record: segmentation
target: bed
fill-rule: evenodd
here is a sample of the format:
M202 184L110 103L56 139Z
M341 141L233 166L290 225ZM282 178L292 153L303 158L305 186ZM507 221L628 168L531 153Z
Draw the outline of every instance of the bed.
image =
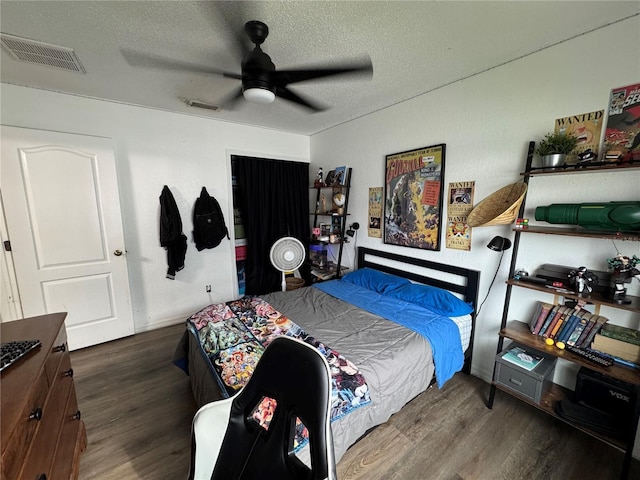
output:
M358 251L358 269L343 278L285 292L275 292L262 296L254 302L265 302L291 321L297 331L301 330L320 347L336 353L355 369L352 373L366 382L366 394L362 395L363 387L355 386L349 393L351 401L347 412L340 412L332 422L336 463L351 445L372 428L385 422L413 398L436 383L440 387L457 371L470 372L480 272L466 268L417 259L402 255L360 247ZM234 389L220 372L221 359L205 352L198 328L202 328L203 312L228 311L228 303L202 309L187 320L187 327L176 349L174 362L188 373L195 399L199 406L234 394ZM424 304L413 303L426 301L421 290L417 300L414 287L420 288L424 285L431 286L427 300L431 301L432 291L436 292L438 305L430 307L437 313L428 312ZM416 332L412 323L407 327L388 319L392 315L421 320ZM441 295L456 296L453 310L440 304ZM445 313L463 313L455 310L464 303L469 311L461 315L445 315ZM441 340L445 332L455 331L455 340ZM428 325L430 341L422 334L422 324ZM389 277L394 278L391 285L385 280ZM371 278L377 283L371 287ZM345 297L348 302L333 295ZM378 276L384 277L381 285Z

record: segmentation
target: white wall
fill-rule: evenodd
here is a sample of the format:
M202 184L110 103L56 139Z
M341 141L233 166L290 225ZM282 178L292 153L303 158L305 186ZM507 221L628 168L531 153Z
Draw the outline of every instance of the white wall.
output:
M352 189L349 204L350 221L358 221L362 226L358 236L358 245L384 249L440 262L458 264L482 271L480 293L484 299L500 256L484 247L494 235L514 236L510 226L473 228L471 252L445 249L443 231L441 252L434 252L383 245L382 240L366 237L368 187L383 186L385 155L439 143L446 143L445 189L449 182L476 181L475 204L500 188L521 179L528 141L540 139L544 133L553 129L557 118L606 108L610 89L640 81L640 19L635 18L591 33L449 86L315 135L311 139L312 172L320 165L327 171L333 167L345 164L353 168ZM527 216L533 221L533 207L550 203L639 199L640 171L624 173L607 173L596 176L578 175L531 179ZM606 270L606 258L614 256L616 252L611 242L539 235L523 235L520 252L536 252L520 255L518 265L532 271L544 262L573 266L585 265L595 270ZM507 251L494 287L478 318L472 372L487 381L491 379L504 298L510 255ZM536 300L545 298L527 291L518 291L511 302L519 308L510 318L528 318ZM616 242L616 246L627 255L640 254L640 244L636 242ZM562 372L556 380L573 388L573 377L562 378ZM640 329L640 318L635 314L634 326Z
M234 297L236 290L233 243L226 240L214 249L197 252L192 239L192 208L202 186L206 186L210 195L215 196L223 208L231 236L233 227L230 169L230 153L242 153L256 156L309 161L309 137L200 118L3 84L1 91L1 122L5 125L107 137L113 138L115 148L135 327L137 332L183 321L190 314L210 303L229 300ZM184 270L178 272L174 281L165 278L167 264L165 250L159 246L159 196L165 183L171 189L180 210L184 232L189 240ZM213 286L211 294L205 293L206 284Z
M190 241L185 267L174 282L165 279L165 255L158 242L158 198L163 184L170 185L181 211L186 234L190 236L190 211L202 185L227 208L227 223L231 223L228 151L272 157L312 160L311 174L321 165L326 171L341 164L353 167L353 186L349 202L350 222L359 221L358 245L394 251L440 262L458 264L482 271L480 294L484 298L498 262L498 255L484 247L495 234L514 238L510 226L474 228L471 252L445 249L433 252L383 245L381 240L366 237L368 187L383 186L384 157L388 154L439 143L447 143L445 186L452 181L476 181L475 204L496 190L521 179L527 144L553 129L555 118L606 108L610 89L640 81L640 21L637 17L588 34L457 83L315 135L308 137L16 87L2 85L2 124L112 137L116 146L134 316L138 331L177 321L205 304L230 298L233 293L232 245L227 242L213 250L198 253ZM531 207L557 202L638 200L640 174L637 170L626 173L607 173L595 176L579 175L532 179L528 202ZM606 259L617 253L610 242L524 234L520 252L533 252L520 255L518 265L532 271L544 262L606 270ZM478 320L472 373L488 381L491 377L510 257L507 253L496 282ZM523 291L513 293L514 318L526 318L541 295ZM640 243L616 242L616 246L626 255L640 254ZM603 313L640 329L639 315L617 317L617 310ZM573 377L561 366L555 380L572 387ZM212 296L205 294L204 284L213 284ZM629 291L638 296L637 281ZM532 207L526 214L533 220ZM354 258L350 248L346 257Z

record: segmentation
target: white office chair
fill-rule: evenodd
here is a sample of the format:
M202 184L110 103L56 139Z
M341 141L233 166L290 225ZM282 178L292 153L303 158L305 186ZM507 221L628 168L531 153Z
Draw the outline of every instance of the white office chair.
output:
M246 386L233 397L204 405L195 415L192 428L192 452L190 480L262 480L267 479L290 480L336 480L335 462L330 422L331 390L331 374L325 358L315 347L291 337L282 336L277 338L266 348ZM298 417L308 431L310 450L310 467L302 462L292 450Z

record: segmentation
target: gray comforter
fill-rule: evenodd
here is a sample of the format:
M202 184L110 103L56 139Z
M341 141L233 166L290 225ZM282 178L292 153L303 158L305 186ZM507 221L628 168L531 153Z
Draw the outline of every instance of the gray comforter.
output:
M315 288L308 287L286 292L275 292L261 297L317 339L339 352L358 367L365 378L370 390L371 402L332 423L336 463L349 447L371 428L384 422L414 397L429 387L434 371L430 343L420 335L392 322L337 299ZM194 335L186 332L176 352L176 361L188 359L188 368L195 397L200 405L221 398L215 379Z

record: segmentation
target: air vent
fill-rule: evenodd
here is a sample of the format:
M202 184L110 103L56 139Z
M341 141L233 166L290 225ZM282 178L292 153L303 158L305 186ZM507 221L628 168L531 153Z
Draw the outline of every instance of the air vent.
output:
M15 60L81 73L87 73L80 62L73 49L54 45L2 33L0 39L2 48Z
M205 109L216 111L220 109L220 106L207 103L195 100L187 100L187 104L192 107L202 108Z

